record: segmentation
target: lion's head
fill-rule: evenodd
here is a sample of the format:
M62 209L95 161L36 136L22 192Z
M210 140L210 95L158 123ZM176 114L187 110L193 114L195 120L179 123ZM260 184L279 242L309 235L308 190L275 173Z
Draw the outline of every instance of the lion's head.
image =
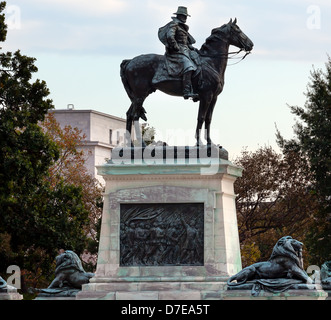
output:
M57 256L56 259L56 268L55 272L56 276L59 272L70 269L71 270L73 269L79 272L84 273L85 273L85 270L83 269L81 261L77 255L77 254L72 251L68 250L63 253Z
M303 245L302 243L297 240L296 240L289 236L285 236L278 240L278 241L274 247L270 258L269 261L274 259L277 257L285 257L289 258L295 262L302 270L303 268L302 249Z

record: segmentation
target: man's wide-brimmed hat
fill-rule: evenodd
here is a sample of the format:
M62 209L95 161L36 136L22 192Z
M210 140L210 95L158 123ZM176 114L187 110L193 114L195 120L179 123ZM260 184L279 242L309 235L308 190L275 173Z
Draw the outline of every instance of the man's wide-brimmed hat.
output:
M177 12L173 14L179 15L183 15L191 17L188 13L187 8L182 6L179 6Z

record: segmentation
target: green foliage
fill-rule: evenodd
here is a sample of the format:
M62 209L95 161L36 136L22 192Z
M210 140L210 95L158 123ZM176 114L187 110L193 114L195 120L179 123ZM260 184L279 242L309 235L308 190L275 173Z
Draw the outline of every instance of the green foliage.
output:
M60 147L53 141L49 135L45 134L39 125L44 119L47 112L53 108L52 100L48 99L49 91L45 82L40 80L32 81L32 75L37 72L34 59L23 55L18 51L14 53L9 52L0 54L0 239L1 243L0 256L0 273L3 275L9 265L18 265L26 274L41 275L54 274L53 261L59 249L70 249L78 253L82 252L86 244L86 236L84 231L89 222L88 213L84 206L82 188L69 183L65 183L60 179L55 186L51 184L49 174L50 168L60 157ZM0 15L0 40L5 40L5 28L3 15ZM0 2L0 13L5 9L5 3Z
M326 65L326 71L318 69L312 71L306 94L307 99L304 107L291 106L291 112L296 115L299 119L294 128L295 138L288 140L284 139L278 131L277 133L278 143L282 149L284 154L295 152L307 161L313 176L313 181L311 189L319 198L319 207L318 214L314 215L314 224L307 234L306 241L309 246L310 253L313 258L312 263L319 264L331 259L331 60L329 56Z
M235 160L236 164L244 168L242 177L236 180L234 187L237 195L236 204L240 241L242 249L242 260L244 267L255 262L268 260L275 244L282 236L289 235L302 241L309 229L318 204L316 195L309 189L312 179L306 160L293 152L286 155L278 154L270 147L262 147L253 152L243 151L240 157Z
M155 142L155 128L151 127L150 128L147 123L142 125L142 134L144 141L147 146Z
M0 1L0 42L4 42L6 38L7 32L7 27L5 23L5 16L3 12L6 6L6 2L2 1L1 3Z

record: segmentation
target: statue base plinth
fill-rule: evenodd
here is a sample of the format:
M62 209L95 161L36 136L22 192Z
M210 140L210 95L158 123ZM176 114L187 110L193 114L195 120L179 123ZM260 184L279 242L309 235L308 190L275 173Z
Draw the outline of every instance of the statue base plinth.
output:
M83 290L77 295L77 300L202 300L215 299L220 300L226 284L226 277L191 277L185 276L176 278L174 277L167 278L163 276L171 269L166 270L159 266L159 277L148 277L112 278L108 277L91 279L90 284L83 286ZM194 270L191 267L191 272Z
M186 157L193 149L183 147L183 156L179 156L178 150L175 158L163 158L163 151L170 151L161 147L162 156L160 161L146 159L146 148L142 157L124 157L122 161L114 158L107 164L97 167L99 175L102 175L106 183L97 267L95 275L82 289L77 295L76 300L90 299L103 300L166 300L187 299L191 300L220 299L226 285L227 278L241 270L241 261L239 239L233 184L237 178L241 176L242 169L219 157L219 153L214 157L190 157ZM174 236L176 241L171 240Z

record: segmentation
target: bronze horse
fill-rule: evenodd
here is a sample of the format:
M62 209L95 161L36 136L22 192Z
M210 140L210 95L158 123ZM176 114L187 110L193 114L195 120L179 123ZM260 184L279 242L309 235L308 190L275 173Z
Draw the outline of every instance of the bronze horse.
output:
M195 77L192 82L194 92L198 93L200 101L196 131L196 136L197 145L201 145L200 133L203 125L205 123L206 140L208 145L212 144L210 136L210 126L212 118L213 110L217 101L218 95L222 92L224 84L224 74L226 69L229 56L229 49L230 45L235 46L242 50L249 52L253 49L253 43L241 30L237 24L237 18L233 22L231 18L230 22L218 28L213 29L211 34L198 52L199 52L201 64L201 70L200 75ZM132 103L127 113L127 118L126 127L129 141L131 141L131 135L132 125L134 121L137 135L139 140L140 132L138 122L140 117L147 122L143 105L146 98L152 93L158 90L170 95L177 96L183 96L182 79L177 80L165 81L155 84L153 84L152 80L160 65L165 63L165 55L148 54L138 56L130 60L124 60L121 64L121 76L123 84Z

